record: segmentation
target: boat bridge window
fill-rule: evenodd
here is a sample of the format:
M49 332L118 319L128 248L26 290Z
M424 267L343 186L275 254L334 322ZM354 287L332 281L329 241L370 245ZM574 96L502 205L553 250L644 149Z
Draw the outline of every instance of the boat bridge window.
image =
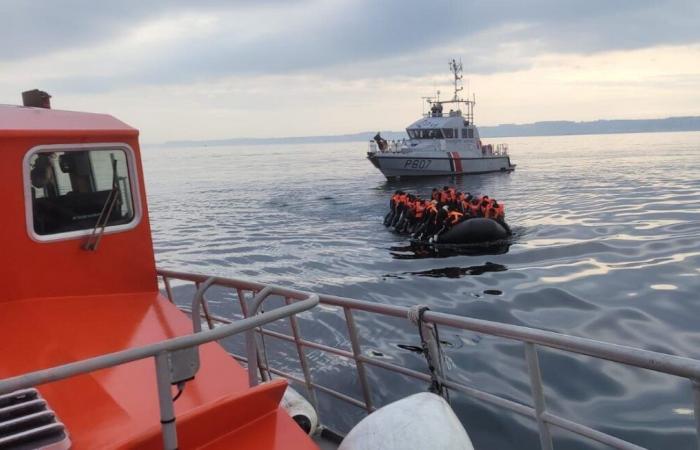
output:
M451 139L454 137L453 130L454 129L448 128L444 128L446 129L442 129L443 134L447 139Z
M474 138L474 132L473 128L466 128L462 129L462 138Z
M32 205L33 231L40 236L93 229L101 216L106 219L107 227L126 224L135 219L134 204L129 175L127 153L122 149L109 149L40 151L31 155L28 160L29 177Z
M409 135L413 139L443 139L444 137L441 129L414 129L412 130L407 130Z

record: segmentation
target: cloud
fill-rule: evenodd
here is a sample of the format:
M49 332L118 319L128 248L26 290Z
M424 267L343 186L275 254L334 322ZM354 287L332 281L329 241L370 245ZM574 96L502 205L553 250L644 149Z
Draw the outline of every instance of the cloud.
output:
M461 54L470 73L493 73L526 68L537 55L548 52L575 53L580 54L700 41L700 3L696 0L673 0L669 1L631 0L606 1L514 0L472 1L456 0L370 0L233 2L220 0L143 2L132 0L96 3L92 1L72 0L65 2L0 2L0 16L5 26L0 27L0 40L10 44L0 47L0 56L12 70L12 61L40 65L40 59L53 61L52 67L73 67L64 73L47 69L40 73L49 86L63 90L94 91L115 89L121 86L196 82L236 75L258 76L279 73L326 73L346 78L367 70L379 76L425 75L443 67L447 58Z
M700 75L700 1L602 0L380 0L263 0L257 1L213 0L193 1L173 0L95 2L82 0L0 2L0 102L18 102L21 90L37 87L50 91L56 108L110 112L143 130L148 141L160 140L345 133L373 129L400 129L421 113L421 96L448 91L447 60L461 56L467 80L478 94L478 121L483 124L559 119L586 120L607 116L615 118L698 114Z

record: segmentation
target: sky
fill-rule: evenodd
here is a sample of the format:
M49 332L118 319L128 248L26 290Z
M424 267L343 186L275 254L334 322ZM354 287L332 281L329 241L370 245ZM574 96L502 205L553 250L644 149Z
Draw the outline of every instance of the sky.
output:
M421 116L424 98L440 90L443 97L450 95L449 59L462 59L467 89L476 95L476 123L483 125L558 120L626 119L700 115L700 0L264 0L248 1L226 0L172 1L0 0L0 103L18 104L23 90L38 88L51 93L53 108L108 113L141 130L142 141L154 143L175 140L326 135L376 130L400 130Z

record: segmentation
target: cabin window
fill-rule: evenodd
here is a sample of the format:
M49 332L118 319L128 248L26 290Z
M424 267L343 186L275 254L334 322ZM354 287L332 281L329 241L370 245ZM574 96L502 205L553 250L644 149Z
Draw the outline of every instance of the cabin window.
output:
M415 129L413 130L409 130L409 136L415 139L443 139L443 133L441 129Z
M40 237L75 232L79 235L91 232L99 222L106 223L107 228L128 224L135 219L134 196L132 190L133 181L130 176L129 158L124 148L67 149L62 147L34 151L27 159L31 199L32 225L35 235Z
M444 134L445 138L450 139L454 138L453 129L447 129L447 128L442 130L443 134Z

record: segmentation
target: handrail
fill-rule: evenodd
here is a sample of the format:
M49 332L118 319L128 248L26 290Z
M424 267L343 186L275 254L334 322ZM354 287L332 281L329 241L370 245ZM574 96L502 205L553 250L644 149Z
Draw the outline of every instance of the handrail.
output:
M651 351L543 330L431 311L427 311L423 317L426 322L453 327L540 345L603 359L687 378L700 379L700 361L688 358ZM318 294L320 303L341 307L349 307L356 310L387 315L399 318L405 318L409 310L405 307L368 302L356 299L323 294ZM240 280L229 278L219 278L220 285L234 288L239 287L251 290L260 290L269 285L247 280ZM206 276L159 269L157 274L171 278L176 278L192 281L206 281ZM295 292L299 294L304 292L272 286L282 294L292 297L290 293Z
M538 425L541 447L547 450L553 447L549 427L554 426L619 449L639 450L643 447L586 426L558 416L548 411L546 407L537 351L538 346L547 347L685 378L691 381L699 449L700 446L700 360L656 352L543 330L436 312L428 311L423 314L423 322L519 341L524 344L524 355L527 365L534 406L529 406L450 380L444 380L444 384L450 388L489 403L535 419ZM314 383L306 372L303 380L277 369L266 367L268 371L295 381L306 383L310 396L314 396L313 388L356 406L364 407L370 413L374 408L364 372L364 365L370 365L399 373L419 380L430 381L429 375L386 361L377 360L362 354L356 328L351 314L352 310L378 314L406 319L409 309L405 307L381 304L331 295L319 294L319 304L341 308L345 313L352 348L351 352L304 339L297 335L293 336L261 328L259 333L296 343L297 347L305 347L335 354L354 360L362 389L363 401L353 398L327 387ZM219 278L220 285L236 289L240 296L242 290L258 292L270 285L241 279ZM167 288L170 278L197 283L203 282L207 277L203 275L158 269L157 274L162 277ZM289 296L293 292L299 295L302 291L274 287ZM213 316L213 320L228 324L229 319ZM247 360L241 355L232 355L243 362Z

